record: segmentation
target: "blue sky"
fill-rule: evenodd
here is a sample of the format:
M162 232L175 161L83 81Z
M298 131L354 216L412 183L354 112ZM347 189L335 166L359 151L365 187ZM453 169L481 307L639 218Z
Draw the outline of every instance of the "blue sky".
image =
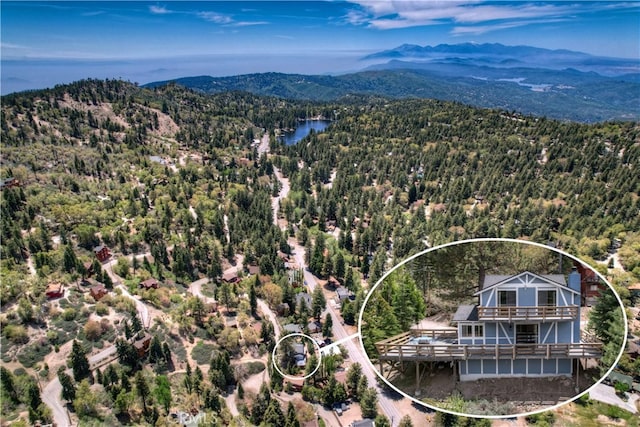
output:
M1 5L1 48L3 93L7 93L7 87L41 87L85 77L120 77L142 82L198 74L221 75L273 71L315 74L353 71L363 67L357 60L367 54L404 44L435 45L442 43L486 42L577 50L597 55L640 59L640 2L586 1L535 2L513 1L338 1L326 2L304 1L278 2L273 1L181 2L50 2L34 1L14 2L2 0Z

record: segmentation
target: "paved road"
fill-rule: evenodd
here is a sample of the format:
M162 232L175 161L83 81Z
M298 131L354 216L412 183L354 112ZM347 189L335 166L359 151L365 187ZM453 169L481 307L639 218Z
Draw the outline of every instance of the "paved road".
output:
M42 391L42 400L51 410L54 424L58 427L67 427L71 425L65 408L62 403L61 398L62 387L56 374L56 377L45 386ZM71 374L70 370L66 373Z
M52 414L55 425L59 427L65 427L70 426L69 418L66 409L61 400L61 395L62 387L57 376L45 386L42 392L42 400L52 410ZM132 299L135 303L143 325L148 327L151 320L148 307L141 301L129 293L125 286L122 283L122 278L115 274L112 269L118 259L113 259L103 265L103 270L109 275L115 286L121 289L124 295ZM91 366L99 362L113 357L117 350L113 345L104 349L98 353L88 357ZM140 254L135 257L141 259L150 254ZM131 260L133 255L126 257ZM71 369L66 372L71 375Z
M211 280L208 278L204 278L193 282L189 285L188 289L193 295L198 297L202 299L207 304L215 302L215 298L209 297L202 294L201 287L209 282Z
M598 401L617 406L632 413L637 413L635 402L639 400L640 396L636 393L632 394L630 399L626 402L621 399L617 396L613 387L601 383L590 389L589 394L590 398Z
M363 373L367 378L370 387L374 387L377 391L379 405L385 415L391 420L397 422L401 419L403 415L390 399L384 395L377 382L377 377L372 368L368 359L359 343L352 340L347 340L343 344L347 350L352 361L360 363ZM304 248L294 239L290 239L289 243L292 247L294 251L294 258L296 262L303 270L304 279L311 293L317 284L317 278L310 272L306 268L304 256ZM272 198L272 205L274 216L274 223L278 226L278 210L280 201L287 196L290 188L288 180L284 179L278 169L274 167L274 173L281 183L282 187L277 197ZM342 324L342 320L330 303L325 312L330 313L333 323L333 337L335 341L341 340L350 336L347 332ZM270 321L279 328L279 324L275 316ZM268 136L266 133L262 141L267 140L266 146L268 147Z
M276 177L279 181L281 185L280 191L277 197L272 197L272 208L273 212L274 224L278 225L278 216L280 205L281 200L287 197L290 189L289 179L284 177L278 168L274 166L273 170Z
M282 334L281 326L277 320L276 314L271 310L266 302L262 299L258 299L257 302L260 309L264 316L266 316L273 325L274 326L274 330L276 341Z
M377 380L377 376L371 367L369 360L361 347L358 338L354 340L347 340L342 345L347 349L349 356L353 362L358 362L362 367L362 372L367 378L370 387L374 387L377 392L379 405L383 412L390 420L394 420L394 423L399 421L403 415L393 402L393 401L384 395L382 390L378 385ZM294 257L296 261L304 270L304 280L312 293L317 285L317 278L311 273L306 268L304 257L304 248L292 239L288 242L294 249ZM330 303L325 311L331 314L333 325L333 340L337 341L350 336L342 324L342 319Z

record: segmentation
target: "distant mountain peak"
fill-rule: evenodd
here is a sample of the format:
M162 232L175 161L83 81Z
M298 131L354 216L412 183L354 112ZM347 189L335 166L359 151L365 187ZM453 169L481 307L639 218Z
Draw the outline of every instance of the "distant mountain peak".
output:
M504 57L508 57L512 59L518 59L526 56L531 57L555 55L569 56L577 58L585 58L591 56L585 53L563 49L554 50L536 47L520 45L506 45L499 43L486 43L466 42L458 44L439 44L435 46L426 45L422 46L411 44L404 44L395 48L378 52L365 56L364 60L392 58L421 58L425 59L434 58L438 58L444 55L461 54L474 55L486 55Z

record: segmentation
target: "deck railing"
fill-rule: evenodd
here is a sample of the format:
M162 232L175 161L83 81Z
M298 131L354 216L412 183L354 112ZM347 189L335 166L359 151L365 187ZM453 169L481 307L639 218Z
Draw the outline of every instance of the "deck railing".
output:
M480 321L495 320L506 320L510 321L515 320L572 320L576 318L578 314L578 306L571 305L569 306L512 306L486 307L482 306L478 307L478 317Z
M506 359L541 358L602 358L602 345L598 343L569 343L547 344L525 344L505 345L485 344L481 345L469 344L452 344L442 343L418 344L395 340L384 340L376 343L379 359L386 360L409 361L413 360L428 361L442 361L476 359Z

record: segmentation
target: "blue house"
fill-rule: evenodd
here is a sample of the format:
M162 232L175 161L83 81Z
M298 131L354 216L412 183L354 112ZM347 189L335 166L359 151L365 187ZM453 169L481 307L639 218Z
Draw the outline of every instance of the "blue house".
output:
M465 356L457 362L461 381L495 377L569 376L573 374L574 360L581 358L599 357L599 348L581 342L580 321L581 282L579 273L574 270L566 281L563 275L539 275L526 271L516 275L487 275L479 291L474 294L478 299L478 305L461 305L452 319L457 323L458 335L457 343L465 347Z

